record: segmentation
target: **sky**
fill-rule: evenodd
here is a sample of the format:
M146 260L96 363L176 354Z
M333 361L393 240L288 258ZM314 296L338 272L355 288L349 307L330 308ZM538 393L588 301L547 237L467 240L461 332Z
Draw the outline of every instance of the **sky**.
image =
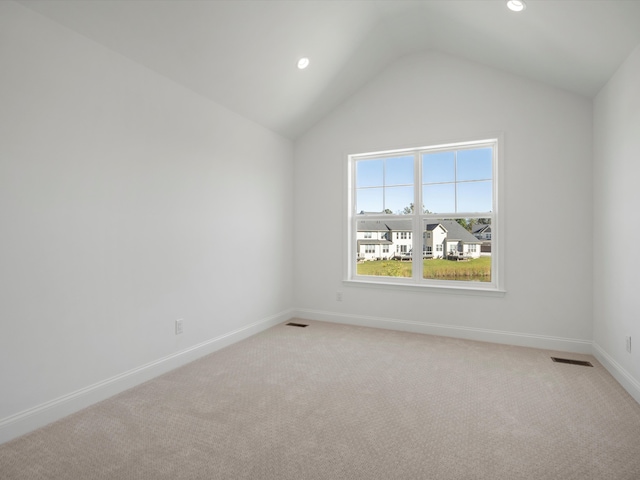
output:
M478 148L420 154L422 177L420 183L424 208L433 213L486 213L492 211L492 148ZM382 158L358 160L356 164L356 212L381 212L388 209L395 213L400 213L414 201L414 154L389 156Z

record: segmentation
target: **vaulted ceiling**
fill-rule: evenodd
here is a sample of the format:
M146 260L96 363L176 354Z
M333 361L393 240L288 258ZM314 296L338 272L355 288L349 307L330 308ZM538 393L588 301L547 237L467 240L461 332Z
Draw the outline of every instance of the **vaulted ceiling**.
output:
M423 0L419 1L387 0L152 0L17 0L23 5L237 113L289 138L296 138L362 86L389 63L402 56L416 52L434 50L445 52L586 96L593 97L640 42L640 0L528 0L525 12L513 13L507 9L505 0ZM312 64L305 70L297 70L296 63L301 56L309 57Z

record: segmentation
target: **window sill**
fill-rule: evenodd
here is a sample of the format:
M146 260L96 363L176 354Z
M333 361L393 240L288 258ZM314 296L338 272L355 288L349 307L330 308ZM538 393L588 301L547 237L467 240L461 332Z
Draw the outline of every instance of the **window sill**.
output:
M349 280L343 280L343 285L349 287L382 289L394 291L401 291L417 293L437 293L457 295L483 296L490 297L504 297L506 293L505 290L492 287L480 287L477 285L470 286L464 285L445 285L423 284L396 282L382 282L374 280L362 279L355 280L351 279Z

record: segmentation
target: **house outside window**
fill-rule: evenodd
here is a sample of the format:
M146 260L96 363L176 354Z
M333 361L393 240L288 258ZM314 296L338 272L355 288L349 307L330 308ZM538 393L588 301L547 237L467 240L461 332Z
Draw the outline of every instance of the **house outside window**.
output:
M499 239L498 194L499 139L483 140L375 153L349 155L348 236L349 252L346 269L348 281L396 284L402 285L459 287L483 290L502 290L501 265L497 239ZM363 269L356 264L354 252L357 226L362 220L382 222L396 235L386 237L391 239L391 250L400 253L422 251L426 255L414 255L410 262L402 262L407 271L398 273L400 268ZM481 256L478 246L483 242L471 233L486 225L488 231L493 233L492 251ZM455 262L466 262L466 274L445 274L443 269L437 265L444 260ZM448 271L459 271L455 265L449 265Z

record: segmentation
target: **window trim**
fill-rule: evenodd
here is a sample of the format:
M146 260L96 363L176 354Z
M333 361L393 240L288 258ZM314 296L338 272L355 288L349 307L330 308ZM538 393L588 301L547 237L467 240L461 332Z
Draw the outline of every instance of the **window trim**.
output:
M504 226L503 215L504 207L503 190L504 144L503 133L479 137L478 140L469 140L398 149L388 149L366 153L346 153L346 170L346 193L343 211L346 225L343 285L352 286L375 287L416 291L433 291L458 294L505 295L504 272ZM493 211L491 215L492 241L492 282L481 282L426 279L422 278L422 255L413 256L413 270L420 273L411 278L401 277L379 277L356 275L357 244L352 240L357 233L357 219L364 218L355 212L355 166L358 159L369 159L406 154L415 154L418 160L414 162L414 205L422 205L421 153L428 152L480 148L484 145L493 147L493 166L492 179ZM444 219L477 217L481 218L479 214L464 212L457 214L424 214L417 212L409 215L394 215L394 218L413 218L413 238L424 245L422 237L422 222L426 219ZM392 215L367 213L363 216L370 220L389 217Z

